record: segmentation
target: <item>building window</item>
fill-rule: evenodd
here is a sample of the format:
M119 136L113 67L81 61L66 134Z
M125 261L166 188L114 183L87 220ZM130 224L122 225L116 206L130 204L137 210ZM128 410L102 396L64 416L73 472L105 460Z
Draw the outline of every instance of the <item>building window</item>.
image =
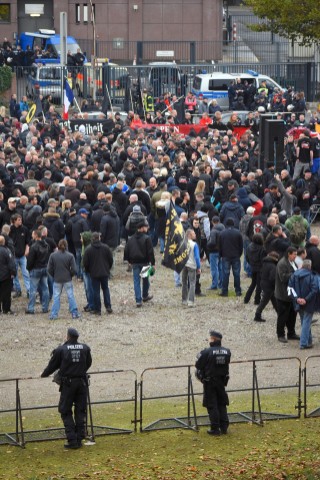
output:
M81 19L81 9L80 4L75 4L76 12L75 11L76 15L76 23L80 23Z
M89 18L90 17L91 24L95 18L95 4L92 4L92 8L91 9L91 4L83 4L83 22L88 24Z
M11 18L10 13L10 4L8 3L4 3L6 4L0 4L0 23L10 23Z

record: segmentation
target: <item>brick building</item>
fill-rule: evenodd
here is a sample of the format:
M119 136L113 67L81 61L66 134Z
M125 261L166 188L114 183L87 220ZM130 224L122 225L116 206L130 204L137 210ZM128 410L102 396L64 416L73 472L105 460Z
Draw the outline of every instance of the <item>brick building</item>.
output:
M194 46L197 51L197 59L217 60L221 59L222 51L222 34L223 28L222 13L223 0L92 0L95 15L96 31L96 39L99 55L99 45L102 54L114 58L121 57L129 59L133 51L129 46L139 41L150 42L142 58L151 60L161 56L160 60L167 60L165 51L176 60L186 60L189 55L189 42L196 42ZM93 31L90 0L83 2L71 0L12 0L12 2L0 2L0 17L2 37L8 37L9 41L14 42L14 38L23 31L36 31L40 28L53 28L59 34L60 20L60 12L65 11L68 15L68 34L74 36L83 48L92 51L93 39ZM87 50L87 54L93 53Z

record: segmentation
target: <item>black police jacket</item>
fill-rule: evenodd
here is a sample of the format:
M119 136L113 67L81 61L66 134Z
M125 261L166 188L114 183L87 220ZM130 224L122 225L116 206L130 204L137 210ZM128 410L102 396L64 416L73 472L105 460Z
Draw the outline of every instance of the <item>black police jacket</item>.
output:
M212 379L216 377L226 377L229 373L229 365L231 357L231 352L228 348L221 346L221 344L217 342L213 342L215 343L210 343L210 347L202 351L198 354L197 359L195 366L197 370L199 370L201 375L204 380L208 380Z
M46 367L40 377L47 377L54 372L59 369L62 377L73 378L78 378L85 377L87 371L90 367L92 363L91 351L89 346L73 340L69 340L57 348L52 352L52 356L47 367Z

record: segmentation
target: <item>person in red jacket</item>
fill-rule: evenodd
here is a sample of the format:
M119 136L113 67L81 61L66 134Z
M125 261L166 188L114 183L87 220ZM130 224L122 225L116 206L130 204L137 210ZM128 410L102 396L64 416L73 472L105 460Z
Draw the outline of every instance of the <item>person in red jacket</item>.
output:
M193 92L188 92L185 102L186 110L191 113L195 113L196 105L197 107L197 102L195 96L191 93Z

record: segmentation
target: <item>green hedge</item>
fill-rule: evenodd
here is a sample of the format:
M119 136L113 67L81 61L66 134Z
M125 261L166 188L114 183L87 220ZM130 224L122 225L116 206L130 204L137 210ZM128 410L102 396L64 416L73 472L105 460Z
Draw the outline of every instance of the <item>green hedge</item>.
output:
M11 87L12 76L12 72L11 68L7 66L2 66L4 67L0 67L0 93L2 93L7 90Z

